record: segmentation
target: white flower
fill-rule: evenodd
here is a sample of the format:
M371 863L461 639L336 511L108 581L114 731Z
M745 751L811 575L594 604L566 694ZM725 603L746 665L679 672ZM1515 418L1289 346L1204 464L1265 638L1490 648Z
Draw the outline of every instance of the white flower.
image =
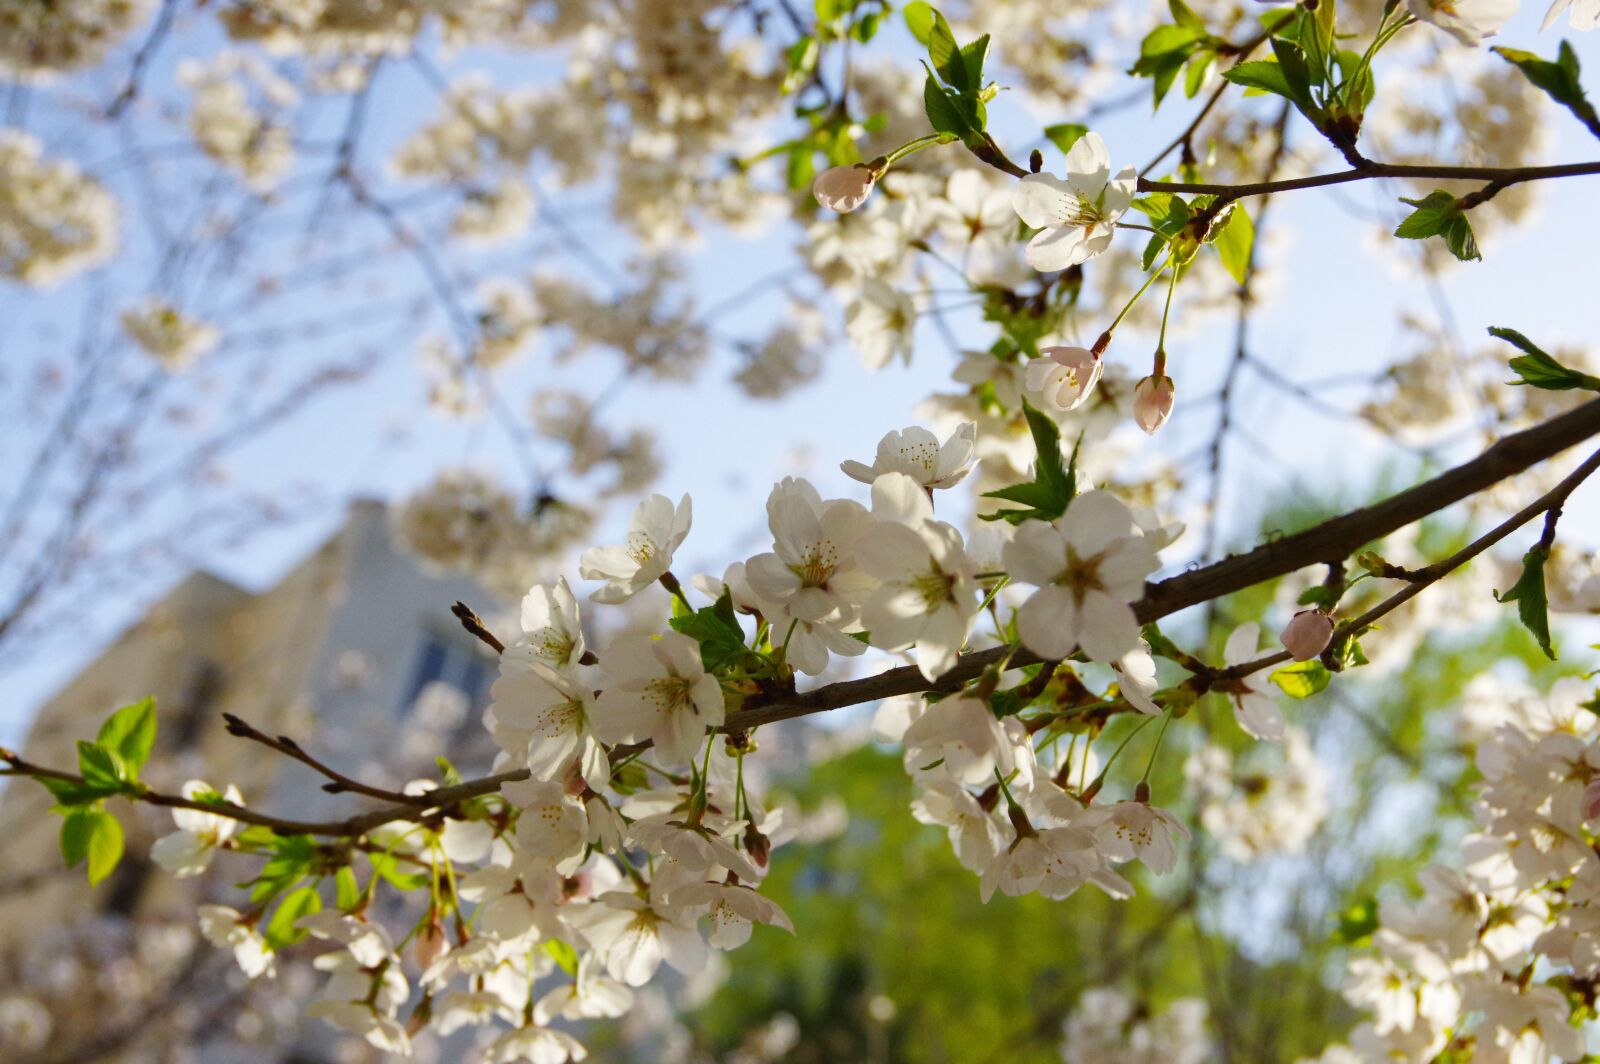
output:
M1254 738L1275 741L1283 738L1285 727L1284 720L1275 698L1262 687L1257 686L1263 673L1231 680L1224 688L1234 702L1236 719L1242 729ZM1253 660L1257 654L1259 639L1259 625L1249 621L1235 629L1225 644L1224 657L1226 666L1239 665Z
M532 1064L563 1064L585 1060L587 1049L571 1035L557 1029L538 1026L526 1026L500 1035L484 1049L481 1059L487 1064L511 1064L522 1061Z
M577 974L573 981L548 992L535 1003L533 1014L536 1023L547 1024L554 1019L575 1020L597 1018L614 1018L624 1015L632 1006L633 994L627 987L601 973L592 961L585 959L579 962Z
M1002 775L1008 774L1013 766L1011 746L1000 723L983 700L959 693L932 704L906 731L904 741L906 766L915 773L933 772L942 777L969 784L985 784L993 781L997 771Z
M1600 0L1554 0L1547 12L1541 25L1541 31L1549 29L1563 12L1567 12L1570 29L1580 31L1587 31L1600 27Z
M896 652L915 645L917 663L925 678L933 680L952 669L978 609L976 573L967 557L958 531L948 524L926 518L913 526L887 521L876 522L862 538L857 550L863 570L881 583L862 606L861 621L873 646ZM896 479L926 504L921 492L902 474L888 474L882 480Z
M1189 839L1189 830L1169 812L1140 801L1121 801L1110 806L1091 809L1087 815L1096 826L1095 830L1100 851L1113 861L1124 861L1137 858L1157 874L1169 873L1175 865L1177 857L1175 838Z
M668 572L672 562L673 554L686 538L691 526L691 499L686 493L675 508L665 496L654 494L640 503L633 516L625 545L592 548L585 551L580 560L580 575L586 579L605 580L607 585L590 595L594 601L611 604L624 602Z
M1041 357L1030 360L1025 367L1025 382L1028 389L1042 397L1048 406L1060 411L1070 411L1081 405L1101 378L1103 367L1101 359L1088 349L1056 346L1041 349Z
M1003 842L1000 824L993 812L985 809L965 787L947 780L932 779L912 805L913 816L921 823L938 825L946 828L952 846L961 864L969 870L980 873L993 862Z
M535 585L522 600L520 612L522 635L505 648L502 658L529 658L538 660L558 669L577 664L586 650L579 606L566 580L563 576L554 586Z
M880 476L889 473L904 473L928 490L953 487L967 476L976 463L976 428L973 422L962 422L943 444L927 429L915 426L887 433L878 444L874 465L870 466L853 460L842 462L840 468L845 474L862 483L871 484Z
M1174 406L1175 390L1171 377L1150 375L1141 379L1135 386L1134 415L1135 421L1144 432L1152 435L1162 427L1169 418Z
M629 986L637 987L649 982L662 962L685 974L697 972L705 963L706 947L698 932L661 912L648 901L632 894L612 890L568 917L569 921L604 961L608 974Z
M270 977L275 974L275 955L258 931L254 922L247 922L237 910L221 905L201 905L197 911L201 933L212 945L233 950L236 961L247 978L254 979L264 974Z
M850 341L869 369L881 369L898 355L908 365L911 357L916 310L909 296L872 277L863 279L859 297L846 309L846 330Z
M989 180L984 172L973 168L958 170L949 177L943 198L935 199L928 205L942 236L955 243L969 243L1016 226L1012 220L1011 197L1008 189Z
M520 810L515 837L519 855L551 863L562 875L570 875L583 860L589 832L585 807L577 797L569 794L561 783L529 780L505 784L500 792Z
M760 923L781 928L793 934L794 928L789 918L777 904L748 886L713 882L697 882L678 887L671 893L671 906L686 914L709 916L710 923L708 942L711 947L724 950L744 945L751 936L753 924Z
M1154 660L1148 651L1148 647L1141 638L1138 646L1110 665L1117 672L1119 692L1136 710L1147 715L1158 716L1163 712L1152 696L1160 688Z
M215 326L184 314L171 304L158 298L152 298L122 312L121 322L128 335L147 353L169 371L187 368L215 347L222 335Z
M463 1027L487 1025L497 1018L510 1022L517 1019L517 1012L508 1008L499 995L486 991L454 991L438 999L433 1006L429 1025L440 1038L447 1037Z
M501 657L500 675L491 688L493 722L496 739L514 739L516 745L507 752L522 760L537 781L557 778L576 762L583 779L593 788L603 787L611 772L605 748L594 733L592 721L596 706L590 686L580 678L550 667L533 657L513 656L509 648Z
M830 654L851 657L865 653L866 645L843 630L840 622L805 620L795 615L788 605L770 601L757 594L749 583L744 562L735 562L728 567L721 582L708 577L697 578L697 586L711 598L718 598L726 586L736 609L746 613L758 612L768 621L775 638L784 651L785 661L801 673L813 676L819 675L827 669Z
M1153 546L1137 530L1130 510L1107 492L1098 489L1074 498L1064 515L1052 523L1024 521L1004 550L1005 566L1014 579L1040 587L1017 611L1018 632L1024 645L1043 658L1059 661L1080 647L1092 659L1112 663L1139 646L1139 626L1130 603L1142 597L1145 577L1160 566Z
M698 643L675 631L654 639L642 636L625 636L614 641L601 659L608 680L597 702L594 728L608 742L642 742L649 739L666 765L690 763L702 745L707 728L720 727L726 714L723 693L716 677L705 672Z
M358 917L333 909L328 909L301 917L295 925L317 938L339 943L362 969L374 968L394 957L394 949L387 934L381 926L372 924Z
M751 859L724 838L703 827L689 827L680 820L681 813L670 812L637 819L629 828L629 833L636 844L655 854L665 854L694 874L705 875L718 868L730 871L747 881L757 881L763 877L763 871L754 864ZM677 899L675 892L669 899L675 906Z
M1518 9L1520 0L1407 0L1407 8L1418 20L1429 23L1443 30L1465 45L1476 45L1484 38L1495 34L1499 29Z
M225 816L191 809L173 809L173 820L180 830L156 840L152 847L151 857L163 868L178 878L198 876L206 871L217 848L231 838L237 828L237 821ZM194 799L216 793L205 781L191 780L183 784L182 793L186 798ZM230 784L222 798L236 805L243 805L242 795Z
M812 193L820 205L843 214L853 211L866 202L875 186L878 174L869 166L858 163L829 168L815 178L812 184Z
M803 620L843 624L853 620L862 597L872 588L872 580L860 567L855 553L860 538L874 522L871 514L857 502L842 499L823 501L814 486L802 479L785 478L771 492L766 507L776 550L750 558L744 571L751 587L761 597L779 603Z
M1063 270L1109 248L1117 219L1129 208L1136 190L1137 175L1133 166L1126 166L1112 178L1109 154L1100 136L1091 131L1078 140L1066 156L1066 179L1047 174L1029 174L1014 189L1012 204L1018 216L1030 227L1041 230L1029 243L1025 256L1028 263L1040 271Z

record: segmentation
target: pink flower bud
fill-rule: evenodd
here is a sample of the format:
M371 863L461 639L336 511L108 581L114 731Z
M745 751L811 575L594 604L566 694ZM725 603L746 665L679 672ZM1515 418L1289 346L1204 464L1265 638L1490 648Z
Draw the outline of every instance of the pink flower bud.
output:
M1587 784L1583 793L1583 806L1586 819L1592 820L1600 816L1600 779L1596 779Z
M1327 613L1315 609L1297 612L1280 635L1281 643L1296 661L1305 661L1316 657L1322 653L1330 643L1335 626L1333 620Z
M821 205L841 213L848 213L860 207L869 197L874 187L877 175L871 167L859 164L832 167L816 177L812 186L812 194Z
M1150 375L1140 380L1135 387L1134 416L1139 427L1148 434L1154 434L1168 419L1173 409L1175 394L1174 384L1170 377Z

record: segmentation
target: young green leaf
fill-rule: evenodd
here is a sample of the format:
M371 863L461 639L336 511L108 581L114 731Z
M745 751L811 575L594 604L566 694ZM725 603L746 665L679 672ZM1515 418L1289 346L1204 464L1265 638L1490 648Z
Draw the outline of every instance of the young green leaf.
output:
M1480 260L1481 256L1470 225L1455 196L1444 190L1436 190L1423 199L1415 200L1402 197L1401 201L1417 209L1395 229L1394 236L1410 239L1425 239L1432 236L1440 236L1454 256L1463 261Z
M567 943L557 939L550 939L544 942L544 950L567 975L575 977L578 969L579 957L575 949Z
M733 607L729 591L725 588L714 604L683 616L672 618L669 622L673 629L696 640L700 646L703 663L707 671L715 671L736 661L747 652L744 633Z
M1255 232L1252 219L1242 205L1235 204L1226 222L1221 226L1212 242L1230 276L1239 284L1243 284L1250 264Z
M127 766L119 753L109 748L80 739L77 743L79 773L90 787L106 790L110 793L119 793L125 789L129 775Z
M335 873L336 905L342 911L351 911L358 905L361 893L354 870L350 865L343 865Z
M1517 67L1529 81L1567 109L1595 135L1600 137L1600 117L1587 99L1579 80L1580 68L1576 54L1567 41L1560 44L1556 61L1543 60L1532 52L1497 46L1491 50Z
M131 779L137 779L138 771L149 759L157 735L157 722L153 698L147 697L141 701L119 709L104 723L96 738L96 745L117 752L128 768Z
M272 950L279 950L306 938L307 932L295 925L303 917L321 911L322 903L316 885L306 885L295 890L283 897L263 931L263 938Z
M113 871L120 860L124 847L124 835L120 824L114 815L102 809L76 808L66 813L61 832L61 847L63 856L69 868L87 860L88 881L93 886L104 880Z
M1554 660L1557 656L1552 645L1548 621L1548 606L1544 568L1548 550L1537 546L1524 555L1522 573L1514 585L1496 598L1503 603L1516 601L1520 620L1535 638L1546 656Z
M1519 379L1508 383L1514 385L1526 385L1545 390L1565 390L1580 389L1600 391L1600 378L1567 367L1535 345L1524 335L1510 328L1492 327L1488 330L1491 335L1511 343L1526 353L1509 361L1510 368L1519 375Z
M1222 77L1226 80L1251 90L1292 98L1289 83L1280 64L1273 60L1255 60L1238 64L1222 71Z
M1089 131L1087 126L1075 123L1060 123L1046 127L1043 131L1044 135L1060 150L1064 153L1069 152L1074 144Z
M1269 679L1287 694L1296 699L1308 698L1326 688L1331 680L1331 673L1319 660L1313 659L1306 661L1296 662L1278 669L1271 673Z
M914 0L903 8L903 16L909 30L917 41L925 47L929 44L931 33L937 14L931 5L923 0Z
M1033 480L984 493L984 497L1019 503L1027 509L1009 509L982 516L987 520L1004 520L1015 525L1026 519L1053 520L1062 515L1076 493L1076 470L1077 448L1076 444L1069 462L1063 462L1059 427L1054 420L1024 400L1024 412L1037 452Z

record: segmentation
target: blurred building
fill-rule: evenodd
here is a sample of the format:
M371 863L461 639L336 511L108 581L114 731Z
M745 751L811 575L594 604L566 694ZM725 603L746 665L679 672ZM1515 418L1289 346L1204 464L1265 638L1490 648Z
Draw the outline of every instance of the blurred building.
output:
M385 506L364 500L353 504L341 529L274 586L254 593L210 574L195 573L180 583L40 709L22 754L38 764L74 768L76 739L94 737L102 721L118 707L154 694L159 718L159 743L143 778L156 789L174 791L196 776L219 788L237 784L247 803L289 817L345 816L367 800L322 792L324 779L302 765L226 732L221 714L233 713L270 734L289 734L326 763L362 781L395 789L418 776L436 776L435 757L444 750L468 772L486 769L495 752L481 721L496 667L493 654L460 628L449 607L460 599L491 618L502 606L470 581L427 571L392 542ZM94 1005L71 985L74 977L93 985L91 997L118 998L120 988L104 986L108 972L146 947L136 941L139 927L194 928L194 907L202 900L226 900L246 868L222 858L205 878L176 881L148 861L150 842L173 828L169 815L116 802L127 831L126 857L112 877L91 891L81 869L63 870L49 793L29 780L14 780L0 792L0 830L7 843L0 864L0 1029L5 1025L5 994L42 982L37 998L47 1007L58 996L74 1007L74 1030L56 1014L46 1048L21 1060L261 1060L259 1053L237 1058L219 1043L213 1053L163 1056L160 1025L177 1024L192 1001L162 1002L159 987ZM240 988L229 958L190 933L186 951L169 942L174 977ZM38 955L49 954L58 969L84 927L98 927L84 971L49 971ZM158 964L134 956L129 980L149 982ZM124 956L95 959L118 936L126 937ZM152 1051L119 1055L147 1043ZM292 1052L265 1059L299 1060Z

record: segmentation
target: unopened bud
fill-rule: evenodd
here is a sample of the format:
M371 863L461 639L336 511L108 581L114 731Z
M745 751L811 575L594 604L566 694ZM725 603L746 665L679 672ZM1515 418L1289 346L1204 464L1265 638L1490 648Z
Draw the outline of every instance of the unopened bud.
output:
M841 213L849 213L860 207L870 196L878 176L874 169L866 165L857 163L850 165L833 167L825 171L814 180L811 191L818 204Z
M1594 819L1600 816L1600 779L1596 779L1587 784L1583 793L1583 806L1585 814L1585 819Z
M1389 567L1389 563L1375 551L1362 551L1355 556L1355 561L1362 569L1375 576L1382 576Z
M417 936L414 943L414 950L416 961L421 968L427 969L446 951L448 942L437 910L431 912L429 922Z
M1295 661L1307 661L1320 655L1330 643L1334 630L1334 622L1327 613L1316 609L1297 612L1282 632L1280 637L1281 643Z
M1175 388L1170 377L1163 375L1150 375L1140 380L1135 387L1134 418L1139 427L1148 434L1154 434L1168 419L1174 406Z
M770 840L752 824L747 827L743 837L744 848L759 867L766 868L769 860L771 847Z

